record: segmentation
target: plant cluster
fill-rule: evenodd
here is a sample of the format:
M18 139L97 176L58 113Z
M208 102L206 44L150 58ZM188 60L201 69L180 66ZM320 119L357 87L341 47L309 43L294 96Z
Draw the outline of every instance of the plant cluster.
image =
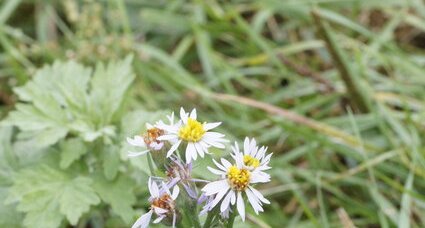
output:
M128 143L136 147L141 147L145 150L137 152L129 152L129 156L134 157L149 153L158 171L151 166L152 177L148 181L150 208L149 212L141 216L134 224L133 228L139 227L143 228L148 226L153 215L157 217L153 222L158 223L162 221L175 227L183 215L187 216L194 227L200 227L198 215L208 214L203 227L211 227L218 223L232 227L237 212L245 221L245 200L247 200L257 214L263 210L262 205L270 203L260 192L253 187L256 184L270 182L270 175L264 172L272 167L268 166L272 154L266 155L267 147L257 147L256 139L245 138L244 144L241 151L236 141L231 154L233 163L223 158L218 162L212 159L217 168L207 167L209 171L219 176L217 180L213 181L192 178L191 172L193 164L198 157L203 158L207 154L211 153L207 150L211 147L225 149L225 134L210 131L219 126L222 122L202 123L197 120L197 113L195 108L189 114L181 107L179 122L174 123L174 113L168 116L169 124L159 121L153 125L147 124L145 133L127 139ZM206 183L199 194L196 183ZM198 204L204 204L202 210L198 213ZM158 173L163 174L162 176L153 175ZM179 195L181 187L184 191Z

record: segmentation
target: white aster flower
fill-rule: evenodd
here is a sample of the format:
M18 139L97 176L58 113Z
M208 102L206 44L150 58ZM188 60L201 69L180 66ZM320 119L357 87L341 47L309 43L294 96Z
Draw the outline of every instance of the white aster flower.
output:
M180 144L183 142L187 143L186 152L185 150L186 163L190 163L192 159L193 160L197 159L198 154L203 158L205 153L209 153L207 149L211 146L219 148L224 148L223 142L228 142L223 138L224 134L209 131L219 126L222 122L206 123L202 123L197 120L197 116L196 109L193 109L190 114L185 112L183 108L181 108L180 113L180 120L177 124L173 125L166 125L160 126L167 132L163 135L158 138L160 140L167 140L171 142L172 146L167 153L167 157L171 156L174 151L176 151Z
M140 135L135 135L133 138L127 137L127 141L130 145L138 147L144 148L144 150L137 152L129 152L128 157L134 157L138 156L143 155L150 151L157 151L161 150L164 146L164 142L159 140L159 137L165 134L164 128L163 130L161 126L166 126L162 121L158 121L153 125L146 122L146 132ZM174 125L174 112L171 115L167 117L170 122L170 125Z
M219 169L208 167L209 170L213 173L221 176L221 179L213 182L211 182L204 186L202 190L206 196L211 196L215 195L214 199L209 207L209 211L216 206L221 200L220 212L226 212L231 205L236 205L237 210L244 222L245 218L245 205L242 194L245 193L249 202L257 214L263 211L262 204L264 203L268 204L270 203L259 191L252 187L252 184L270 182L270 177L264 175L259 171L255 170L251 171L240 161L236 161L236 165L232 165L228 160L221 158L221 164L213 160L215 164Z
M172 218L172 226L175 227L176 221L176 214L177 216L175 205L176 207L175 201L179 193L178 185L174 187L172 194L170 192L168 188L164 182L162 182L160 188L150 177L148 184L148 186L151 196L149 200L151 204L149 212L141 216L134 224L131 228L144 228L148 227L151 220L152 215L154 214L158 217L152 223L157 223L161 222L165 218Z
M268 148L263 146L260 148L258 147L254 138L250 141L248 137L245 137L244 143L243 152L240 151L237 142L232 147L233 153L231 154L234 159L240 163L243 163L244 167L252 171L253 170L263 171L267 170L271 168L268 164L272 155L272 152L266 156L266 152ZM269 175L267 174L264 173L264 175Z

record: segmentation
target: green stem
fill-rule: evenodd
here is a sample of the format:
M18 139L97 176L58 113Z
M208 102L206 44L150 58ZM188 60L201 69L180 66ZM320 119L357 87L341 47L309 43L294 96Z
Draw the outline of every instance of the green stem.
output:
M206 220L203 226L203 228L210 228L211 224L211 222L212 222L215 215L216 214L212 212L214 211L212 211L208 213Z
M151 176L156 176L154 175L155 173L153 166L152 157L150 153L148 153L147 159L149 168L150 170Z
M234 210L236 208L233 208L233 213L230 213L230 216L228 220L227 225L226 227L229 228L233 228L234 221L236 216L236 214Z

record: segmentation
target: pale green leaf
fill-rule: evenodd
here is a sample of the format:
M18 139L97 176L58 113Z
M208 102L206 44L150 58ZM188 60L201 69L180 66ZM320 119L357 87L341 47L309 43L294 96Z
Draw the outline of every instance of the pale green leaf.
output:
M72 138L74 139L69 139L64 141L60 143L61 155L60 166L63 170L64 169L68 168L73 162L77 160L83 155L87 153L87 149L85 145L81 140L77 138Z
M60 197L60 210L62 214L66 215L67 218L72 225L76 225L79 219L83 213L89 211L91 205L95 205L100 203L100 199L95 193L91 186L90 186L92 182L91 179L83 177L77 177L65 186L63 192Z
M26 169L18 173L13 186L10 190L6 202L11 203L18 202L18 211L26 212L24 222L26 227L54 228L59 226L65 216L72 225L76 225L81 215L89 210L90 206L98 204L100 200L91 187L91 179L84 177L73 177L68 174L43 164L42 166Z
M95 191L99 194L100 198L111 206L112 210L123 219L126 223L130 223L135 213L132 207L132 205L137 201L133 192L135 185L133 180L125 176L120 176L114 181L109 181L100 177L95 179L94 187Z
M41 68L27 84L14 90L22 103L16 104L16 110L11 112L2 124L8 126L16 126L21 130L21 134L30 132L33 136L29 138L39 147L46 147L54 144L65 137L69 132L76 133L87 141L93 141L100 137L112 138L115 134L115 129L111 124L113 117L122 103L124 95L134 78L131 67L132 57L128 56L124 61L110 62L105 66L100 62L94 70L72 61L64 62L57 61L52 65Z
M110 123L114 114L120 106L124 97L126 91L136 76L132 73L131 65L133 57L128 55L123 61L115 62L110 62L106 67L101 63L97 64L91 83L91 88L92 88L89 99L91 104L90 109L92 120L97 124L104 126Z
M107 146L103 152L104 158L103 163L104 173L105 177L109 180L113 180L118 172L119 167L120 163L119 148L115 146L111 145Z

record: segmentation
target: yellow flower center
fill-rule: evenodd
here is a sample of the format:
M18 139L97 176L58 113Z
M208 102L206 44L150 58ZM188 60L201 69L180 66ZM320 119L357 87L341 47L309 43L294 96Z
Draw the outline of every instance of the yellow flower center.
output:
M180 128L178 134L180 138L186 141L192 142L196 142L200 140L205 133L206 132L203 127L203 124L202 124L196 120L192 119L193 118L188 118L187 123L186 125Z
M249 183L250 179L250 173L248 170L244 169L240 169L235 166L231 166L228 170L227 175L228 181L230 185L232 188L233 189L237 191L242 191L246 189Z
M244 155L243 160L245 165L248 166L255 168L256 168L260 165L260 161L257 159L249 155Z

